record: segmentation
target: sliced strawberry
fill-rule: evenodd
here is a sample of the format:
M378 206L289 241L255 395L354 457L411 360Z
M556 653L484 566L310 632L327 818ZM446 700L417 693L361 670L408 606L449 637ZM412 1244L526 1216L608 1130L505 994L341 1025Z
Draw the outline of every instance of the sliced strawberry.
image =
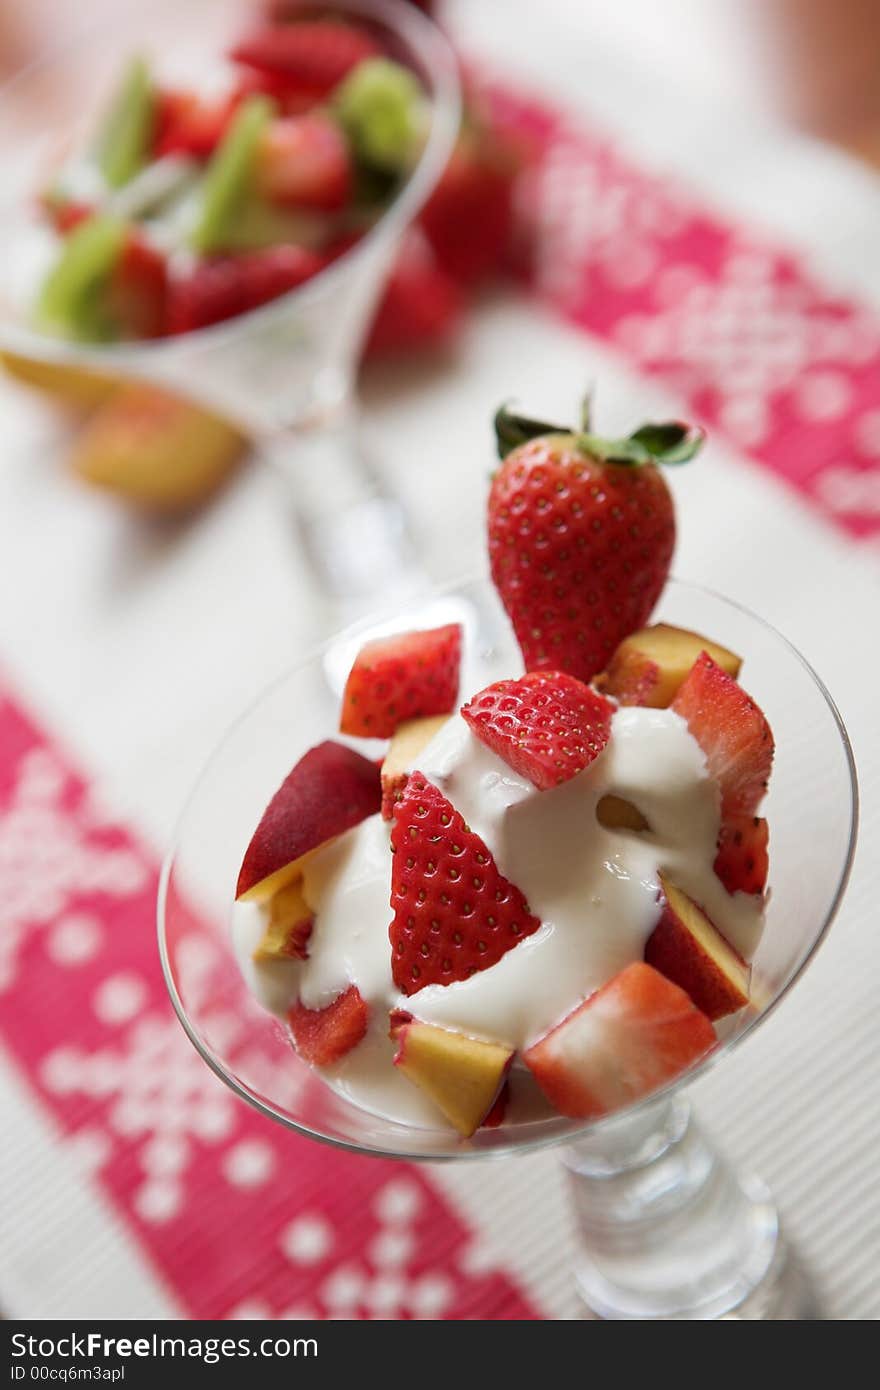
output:
M531 672L520 678L495 682L463 705L461 713L475 734L513 769L542 790L559 785L583 771L604 749L610 736L614 705L573 676L560 672Z
M286 90L312 103L322 100L361 62L381 54L380 45L365 30L331 19L301 20L291 24L264 24L240 40L229 52L234 61L283 81Z
M731 676L721 669L704 650L700 655L672 701L671 708L682 717L704 753L709 773L720 784L722 801L722 820L753 814L765 792L771 769L774 750L774 740L767 720L757 705Z
M531 914L521 891L500 873L488 848L468 827L449 801L420 772L412 772L394 811L391 839L393 857L391 904L395 914L390 929L393 982L408 996L430 984L449 985L495 964L504 954L541 927L539 919Z
M117 326L122 337L152 338L162 335L165 327L168 280L167 265L165 256L132 231L128 233L121 256L112 273L106 291L106 301L109 317Z
M729 893L743 892L758 895L764 891L769 871L769 856L768 852L769 830L767 819L752 816L731 817L721 826L714 868L715 872Z
M315 113L272 120L266 128L257 154L256 183L258 191L269 201L327 211L339 210L347 202L351 189L351 163L346 140L338 124L325 114Z
M410 774L406 772L400 772L393 777L383 781L383 790L381 810L382 819L388 821L393 819L394 807L399 801Z
M349 675L343 695L340 731L356 736L385 738L392 736L400 724L412 719L448 713L454 708L458 692L462 634L460 624L451 624L437 629L412 631L368 642L360 651Z
M464 303L461 291L451 276L441 269L430 247L416 229L407 234L376 315L365 350L367 358L388 357L411 353L416 349L443 345L453 336L461 321Z
M647 964L635 962L623 970L565 1018L550 1033L523 1053L523 1059L552 1105L563 1114L575 1118L596 1118L625 1106L670 1081L710 1051L717 1041L711 1023L693 1004L686 993Z
M240 98L237 92L212 101L192 91L180 89L167 89L159 93L154 131L152 152L154 159L175 153L201 160L209 158L221 141L227 130Z
M200 261L190 273L172 280L168 293L167 331L172 334L184 333L228 319L264 304L298 287L324 268L325 260L315 253L294 245L281 245L234 256L211 257Z
M308 1009L299 1002L289 1011L288 1020L298 1054L312 1066L326 1066L338 1060L360 1043L366 1033L368 1020L368 1008L356 986L352 985L324 1008L317 1010Z
M472 124L463 130L443 174L420 214L419 222L431 244L440 266L460 284L471 285L500 271L505 262L511 239L513 183L519 166L516 157L490 133Z

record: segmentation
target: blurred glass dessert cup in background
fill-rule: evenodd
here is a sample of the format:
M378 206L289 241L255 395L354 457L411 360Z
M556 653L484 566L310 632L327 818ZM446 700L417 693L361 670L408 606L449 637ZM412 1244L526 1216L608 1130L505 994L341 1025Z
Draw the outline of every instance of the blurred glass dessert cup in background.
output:
M365 233L297 288L224 321L168 335L93 343L41 331L34 310L40 282L37 267L47 236L38 198L70 149L85 148L125 71L136 86L132 55L143 55L164 87L210 92L224 66L219 58L260 16L245 0L195 0L186 6L155 0L137 11L89 28L55 54L25 69L0 94L0 141L4 162L2 209L6 252L0 276L0 352L17 375L82 400L99 397L109 378L164 389L224 422L231 457L245 435L276 466L286 483L305 552L323 592L343 602L377 593L412 564L400 503L383 493L359 442L355 385L357 366L371 321L403 233L430 194L445 166L458 132L460 105L456 61L444 37L423 13L400 0L343 0L320 9L368 34L380 51L413 74L423 93L420 141L414 164ZM127 152L121 135L111 153L116 165ZM121 208L132 184L123 182L112 207ZM248 97L252 116L271 97ZM134 114L130 99L117 124L122 129ZM195 448L192 435L181 431L180 448ZM310 10L286 5L285 20Z

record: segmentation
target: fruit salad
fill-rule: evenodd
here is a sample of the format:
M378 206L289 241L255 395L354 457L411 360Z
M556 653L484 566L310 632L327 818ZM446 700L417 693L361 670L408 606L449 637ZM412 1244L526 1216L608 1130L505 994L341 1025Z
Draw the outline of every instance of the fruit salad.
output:
M255 308L303 284L349 248L375 223L418 161L430 122L426 94L415 73L385 52L372 29L330 18L282 18L260 21L232 47L218 71L223 80L204 91L167 85L142 57L132 58L113 99L82 148L71 150L39 195L47 229L45 268L31 316L40 331L85 342L154 338L200 329Z
M758 813L771 771L774 743L767 719L739 682L743 658L710 636L649 620L669 574L676 520L663 469L694 457L702 436L678 423L645 426L623 439L601 438L586 417L575 431L501 411L495 420L501 458L489 497L488 536L492 575L522 652L523 667L479 689L461 689L465 637L458 624L367 641L355 659L342 696L339 734L307 752L287 774L262 816L241 863L231 926L241 967L258 998L286 1021L293 1047L338 1091L365 1109L417 1126L451 1126L467 1139L481 1126L514 1125L558 1114L585 1121L615 1112L673 1080L716 1047L718 1025L750 1004L750 959L762 934L768 869L768 825Z

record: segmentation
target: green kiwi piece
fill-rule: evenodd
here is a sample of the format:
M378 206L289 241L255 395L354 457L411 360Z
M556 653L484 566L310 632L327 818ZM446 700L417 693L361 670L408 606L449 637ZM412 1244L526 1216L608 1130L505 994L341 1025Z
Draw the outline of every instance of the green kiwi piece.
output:
M124 250L127 234L126 224L116 218L100 214L81 223L64 239L59 258L44 281L37 304L37 321L45 330L83 341L109 341L114 335L114 327L106 311L103 292Z
M137 57L131 60L99 131L97 145L97 161L110 188L118 188L127 183L147 162L155 124L155 93L147 64L143 58Z
M247 200L259 143L275 109L271 99L256 95L243 102L220 145L213 155L205 173L199 215L191 238L192 248L202 255L227 250L234 240L234 224Z
M387 174L401 174L411 169L417 159L423 143L426 123L426 107L423 89L414 74L404 67L383 57L360 62L335 90L332 99L333 109L348 137L357 160L368 168Z

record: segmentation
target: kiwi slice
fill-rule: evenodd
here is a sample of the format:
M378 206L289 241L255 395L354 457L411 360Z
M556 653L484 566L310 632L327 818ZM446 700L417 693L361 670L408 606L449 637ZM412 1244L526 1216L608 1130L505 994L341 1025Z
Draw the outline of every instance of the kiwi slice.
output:
M155 95L148 67L143 57L135 57L129 64L99 131L97 146L97 161L110 188L117 188L127 183L147 161L153 136L155 117Z
M387 175L407 172L416 162L424 140L426 121L426 107L423 90L414 74L406 68L388 59L376 58L360 62L335 90L332 100L334 110L349 139L356 158L361 165Z
M114 326L107 312L103 292L124 250L127 232L125 223L116 218L100 214L79 224L65 240L58 260L43 283L37 306L37 321L45 330L83 341L102 342L114 337Z
M274 102L256 94L243 102L218 149L214 153L205 173L199 215L191 238L193 249L202 255L226 250L234 240L234 224L248 196L260 140L274 112Z

